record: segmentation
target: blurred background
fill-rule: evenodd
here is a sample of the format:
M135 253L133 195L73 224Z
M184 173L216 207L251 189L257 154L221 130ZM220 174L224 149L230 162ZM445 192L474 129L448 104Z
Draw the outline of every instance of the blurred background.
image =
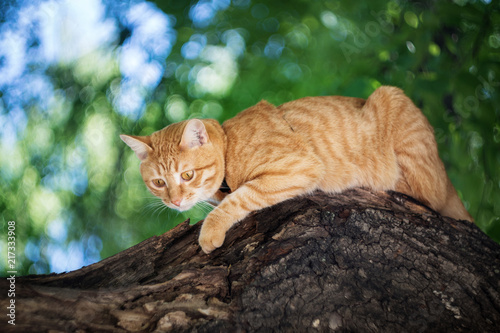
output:
M161 1L73 0L24 1L1 1L0 9L0 204L2 229L5 236L0 237L1 253L6 253L7 221L16 221L16 262L19 274L36 274L74 270L112 255L154 235L161 234L189 217L193 223L203 218L205 213L197 210L179 213L164 208L146 189L139 172L139 160L119 138L119 134L147 135L171 123L194 117L216 118L221 122L264 98L275 105L305 96L343 95L367 98L379 85L394 85L402 88L424 112L434 127L441 155L453 184L480 228L496 241L500 241L500 19L499 2L492 0L416 1L394 0L355 1L311 0L270 1L240 0ZM0 260L1 273L6 271L7 259L5 254Z

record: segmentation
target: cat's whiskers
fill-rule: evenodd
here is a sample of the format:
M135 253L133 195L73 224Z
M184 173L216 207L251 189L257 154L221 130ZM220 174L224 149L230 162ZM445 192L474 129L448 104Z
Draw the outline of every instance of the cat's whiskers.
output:
M196 203L195 206L196 207L202 211L205 215L207 215L213 210L214 206L213 206L209 203L206 201L200 201Z
M156 214L157 219L165 210L169 211L168 207L164 204L162 200L158 198L151 198L151 197L147 199L153 199L144 205L143 210L145 214L146 212L150 213L153 218Z
M168 207L162 204L162 205L157 206L157 208L153 211L153 215L156 214L158 219L160 215L165 211L169 212L168 211Z
M146 210L156 208L164 204L162 202L160 198L147 198L151 201L149 201L143 206L143 210Z

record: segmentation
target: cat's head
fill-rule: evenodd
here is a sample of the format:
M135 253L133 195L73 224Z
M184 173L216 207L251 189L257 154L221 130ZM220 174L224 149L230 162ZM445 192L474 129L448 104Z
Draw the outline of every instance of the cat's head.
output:
M120 135L121 139L133 150L141 161L140 171L144 181L151 193L160 198L169 207L181 211L189 210L198 202L206 200L213 196L219 188L224 178L224 172L225 134L217 121L209 119L193 119L170 125L159 131L155 132L149 136L138 136Z

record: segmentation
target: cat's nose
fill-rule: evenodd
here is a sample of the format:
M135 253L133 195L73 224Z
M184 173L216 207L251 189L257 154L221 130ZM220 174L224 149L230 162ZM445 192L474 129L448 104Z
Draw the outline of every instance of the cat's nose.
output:
M183 199L178 199L174 200L171 200L172 204L174 204L176 206L180 207L182 200Z

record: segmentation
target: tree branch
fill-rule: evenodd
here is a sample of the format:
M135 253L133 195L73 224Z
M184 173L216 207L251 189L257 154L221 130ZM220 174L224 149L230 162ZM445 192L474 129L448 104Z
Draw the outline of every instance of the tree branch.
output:
M252 214L229 231L224 246L209 255L203 253L196 243L201 223L192 226L186 221L167 233L154 237L103 261L67 274L22 277L16 280L17 327L9 325L1 331L50 331L152 332L185 331L209 332L220 331L385 331L495 331L500 320L500 247L471 223L441 216L402 194L353 189L336 195L321 193L294 199ZM2 308L6 303L6 299L1 298ZM3 279L2 289L8 285Z

